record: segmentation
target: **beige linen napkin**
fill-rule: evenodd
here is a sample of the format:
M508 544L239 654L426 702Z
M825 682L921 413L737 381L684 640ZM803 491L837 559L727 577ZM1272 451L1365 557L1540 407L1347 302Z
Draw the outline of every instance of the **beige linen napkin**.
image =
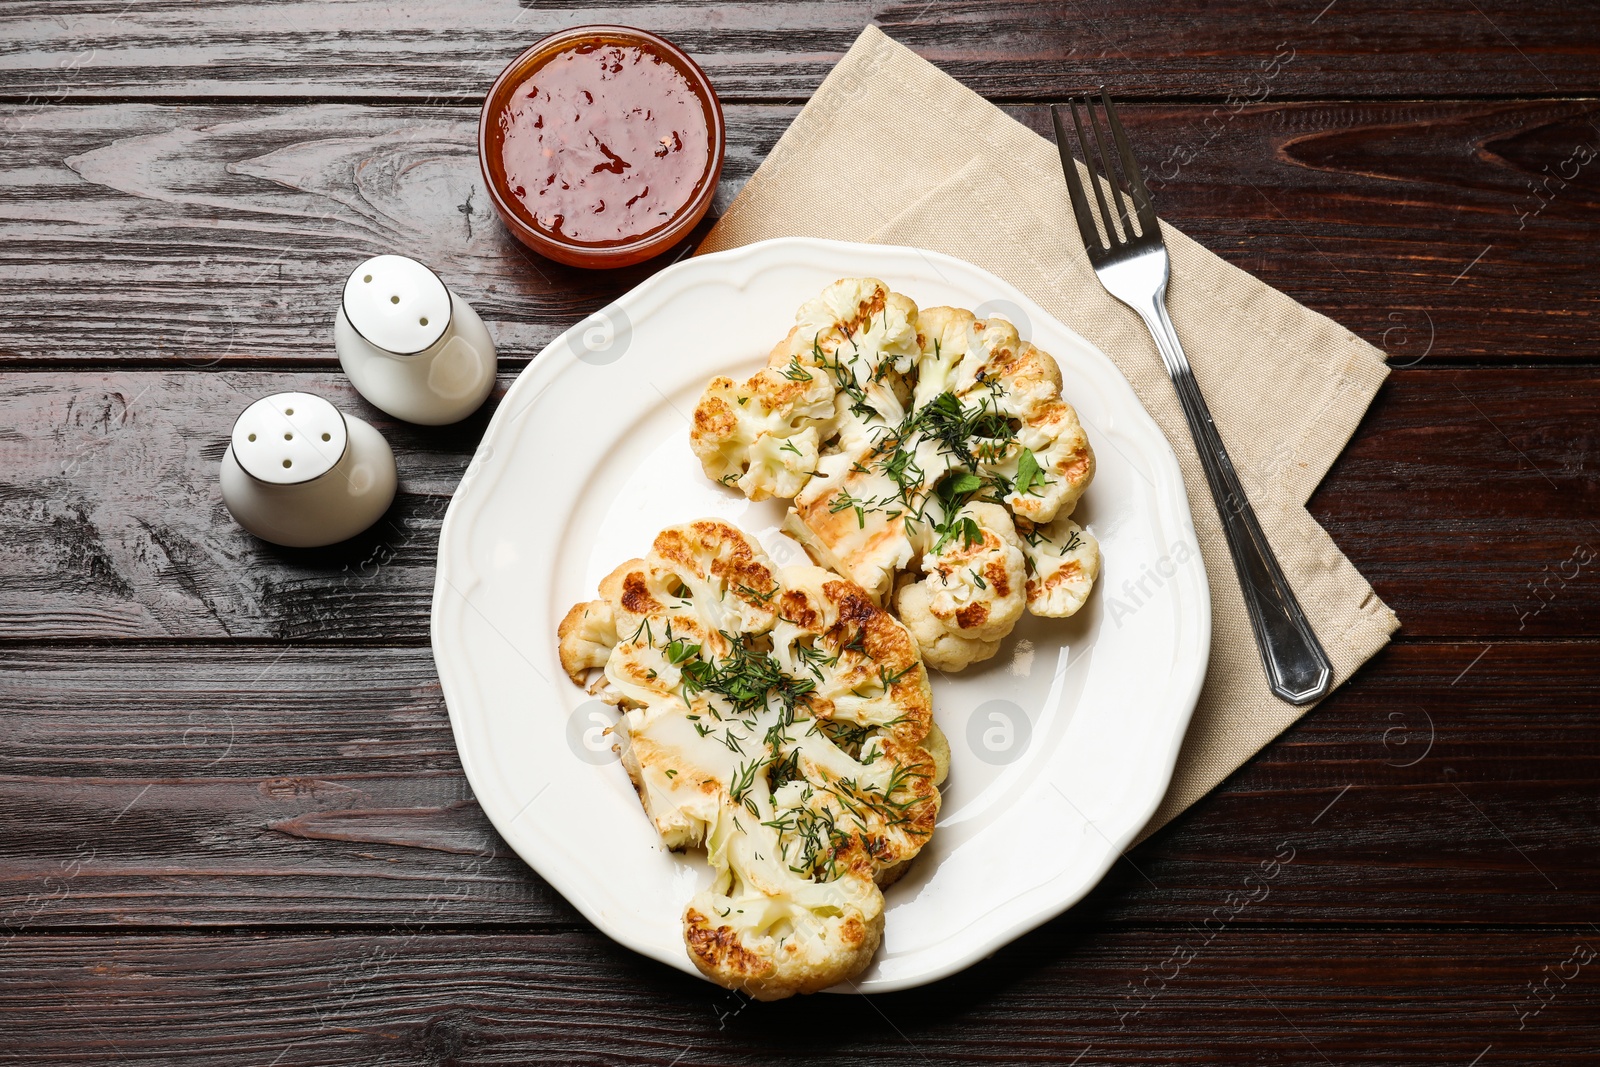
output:
M701 254L780 236L801 235L924 247L969 260L1009 281L1112 357L1171 442L1183 471L1213 600L1213 645L1206 681L1167 795L1144 832L1146 836L1198 799L1307 711L1275 699L1268 689L1221 526L1181 410L1152 339L1139 318L1104 291L1087 263L1053 145L870 25L826 80L700 247ZM1341 681L1385 644L1399 622L1303 506L1350 436L1387 373L1381 353L1342 327L1220 259L1170 226L1162 225L1172 264L1168 309L1257 514Z

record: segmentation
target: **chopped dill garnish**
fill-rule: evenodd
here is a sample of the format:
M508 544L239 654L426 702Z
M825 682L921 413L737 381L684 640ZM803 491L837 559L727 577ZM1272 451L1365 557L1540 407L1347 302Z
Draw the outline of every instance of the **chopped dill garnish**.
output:
M887 692L904 677L916 668L917 664L913 662L898 672L890 674L885 666L879 665L879 677L883 690Z
M864 529L866 509L871 502L854 496L847 490L841 490L829 505L829 513L836 513L849 509L853 509L858 519L858 527Z
M757 774L768 765L768 759L754 759L746 763L740 763L730 787L730 795L734 802L742 804L754 815L759 816L759 812L754 803L748 796L755 783Z
M748 598L763 603L770 602L779 590L777 584L765 592L761 592L745 584L741 583L735 586L736 590Z
M792 356L787 369L782 373L785 378L792 381L813 381L813 375L800 363L799 354L795 352Z
M769 653L755 649L747 638L724 632L730 647L729 653L715 664L700 662L691 670L685 669L685 686L691 695L704 690L726 698L736 713L747 713L767 708L769 699L775 699L782 707L791 710L804 703L817 684L810 679L794 679L784 673L778 661Z

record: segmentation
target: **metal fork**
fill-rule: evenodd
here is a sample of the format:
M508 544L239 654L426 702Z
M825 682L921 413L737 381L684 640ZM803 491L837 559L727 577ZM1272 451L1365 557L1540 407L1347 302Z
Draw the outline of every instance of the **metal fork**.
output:
M1060 105L1050 108L1073 209L1090 261L1105 289L1140 315L1151 332L1173 382L1220 516L1272 692L1289 703L1306 704L1327 694L1333 669L1266 539L1209 412L1167 312L1165 299L1170 267L1152 201L1109 95L1101 88L1101 100L1135 210L1133 225L1091 97L1082 100L1092 130L1094 151L1079 118L1077 100L1067 104L1089 173L1104 235L1089 202L1071 150ZM1115 217L1108 207L1107 193L1115 206Z

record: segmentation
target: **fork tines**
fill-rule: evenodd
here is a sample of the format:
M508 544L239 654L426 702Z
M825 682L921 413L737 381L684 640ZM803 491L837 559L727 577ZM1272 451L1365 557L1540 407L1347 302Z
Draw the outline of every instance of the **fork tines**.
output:
M1091 263L1096 266L1162 244L1153 204L1109 94L1101 87L1100 100L1116 151L1109 153L1092 96L1067 102L1082 155L1093 182L1094 201L1099 210L1098 221L1084 190L1063 119L1061 104L1050 106L1056 137L1073 209ZM1129 195L1119 183L1114 161L1120 161L1122 181L1131 193L1134 227L1125 201ZM1079 117L1080 102L1088 114L1093 146ZM1115 212L1108 208L1108 193Z

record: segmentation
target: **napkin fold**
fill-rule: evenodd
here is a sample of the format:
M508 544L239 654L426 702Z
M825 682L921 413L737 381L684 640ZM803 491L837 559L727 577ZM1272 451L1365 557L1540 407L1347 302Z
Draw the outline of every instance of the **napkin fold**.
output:
M1073 218L1055 146L870 25L824 82L698 249L705 254L784 235L863 240L932 249L968 260L1007 280L1111 356L1170 442L1182 468L1213 602L1213 642L1207 676L1167 794L1142 835L1147 836L1209 791L1309 709L1285 704L1269 692L1224 536L1192 439L1155 345L1139 317L1104 291L1091 269ZM1399 621L1303 506L1348 440L1388 372L1381 352L1330 320L1245 273L1163 222L1172 268L1168 310L1252 504L1341 682L1385 644Z

